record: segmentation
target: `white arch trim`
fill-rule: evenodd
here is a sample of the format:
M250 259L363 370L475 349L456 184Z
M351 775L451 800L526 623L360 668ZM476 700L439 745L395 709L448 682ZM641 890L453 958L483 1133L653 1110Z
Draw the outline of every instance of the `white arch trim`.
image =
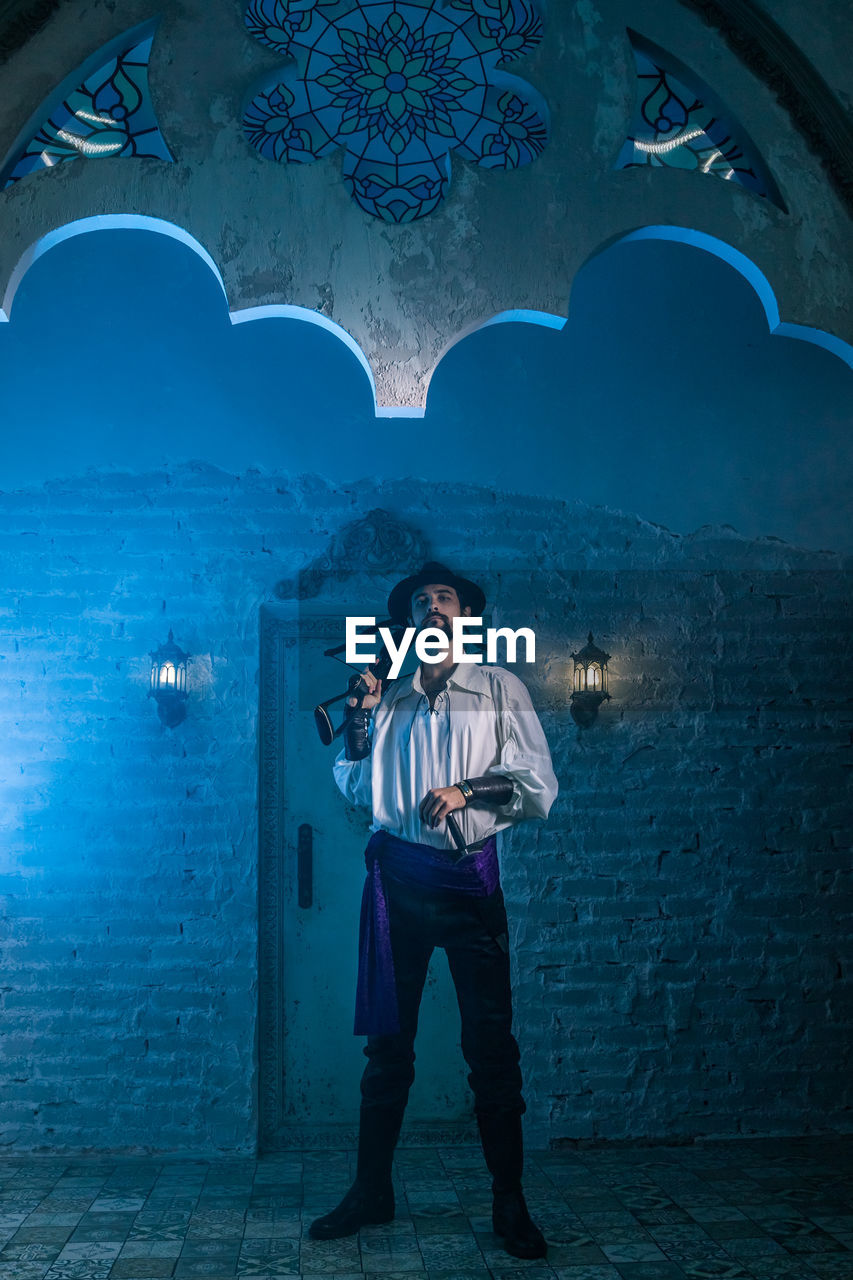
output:
M616 244L644 240L661 240L685 244L710 253L733 266L752 287L763 306L770 332L808 342L823 348L853 368L853 346L832 334L815 328L781 320L776 297L767 278L751 259L721 239L692 229L667 224L636 228L607 240L586 259L585 265ZM340 340L359 362L369 382L377 416L388 418L423 418L432 375L448 351L474 332L501 323L528 323L561 331L568 318L544 312L520 309L502 311L486 320L473 323L454 336L441 351L426 382L424 405L419 407L377 406L374 376L364 352L349 332L319 312L289 304L267 304L228 312L233 325L260 319L279 317L299 320L319 326ZM109 214L89 217L71 222L44 235L24 252L11 274L0 311L0 322L8 322L17 290L28 269L54 247L77 235L108 229L146 230L176 239L197 254L216 278L227 306L227 295L221 274L211 255L192 235L176 224L147 215Z
M762 304L771 334L790 337L817 345L835 355L853 369L853 346L833 334L815 328L781 320L776 296L768 279L751 259L718 237L689 228L666 225L654 225L634 229L609 240L587 259L587 263L615 244L647 240L661 240L685 244L709 253L731 265L751 286Z
M17 263L11 275L4 295L0 321L8 321L17 290L25 274L35 262L56 246L78 235L96 231L115 229L148 230L177 240L186 245L198 255L216 278L227 302L227 297L222 277L212 257L197 240L176 224L146 215L124 214L110 214L93 216L71 222L44 235L26 250Z
M610 238L599 246L585 261L581 269L616 244L646 240L660 240L686 244L712 254L735 268L752 287L762 304L770 332L808 342L821 347L835 355L853 369L853 346L826 331L781 320L776 296L767 278L750 258L724 241L707 233L671 225L658 225L637 228ZM442 349L427 380L426 393L427 397L431 379L444 356L457 344L473 333L495 324L513 322L531 323L558 330L565 326L568 318L537 311L515 309L503 311L484 321L473 323L453 337Z
M525 309L512 309L503 311L483 321L473 322L457 333L442 348L425 383L425 404L429 393L429 387L436 370L448 352L472 334L494 325L520 322L533 324L560 331L567 322L567 317L554 315L550 313ZM418 412L421 417L425 412L425 405Z
M230 312L232 325L249 321L274 317L296 319L316 325L330 333L343 343L358 360L369 381L375 408L376 404L375 384L371 368L360 346L348 331L321 313L303 307L287 304L268 304L260 306L252 307ZM376 412L382 412L377 407Z
M126 214L110 214L93 216L71 222L43 236L25 251L12 272L3 299L0 322L8 322L17 289L29 268L54 247L78 235L96 231L116 229L144 230L167 236L180 242L196 253L217 280L227 306L227 294L221 274L213 258L199 241L177 224L146 215ZM371 368L360 346L345 329L321 313L302 307L284 304L267 304L228 312L232 325L259 319L278 318L296 319L319 326L339 339L358 360L369 382L375 406L376 401L375 384Z

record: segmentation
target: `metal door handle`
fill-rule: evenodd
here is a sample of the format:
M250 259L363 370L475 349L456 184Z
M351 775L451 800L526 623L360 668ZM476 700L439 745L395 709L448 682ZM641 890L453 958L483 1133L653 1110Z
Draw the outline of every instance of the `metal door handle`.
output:
M303 824L298 827L297 861L298 907L303 908L310 908L313 904L313 831L310 824Z

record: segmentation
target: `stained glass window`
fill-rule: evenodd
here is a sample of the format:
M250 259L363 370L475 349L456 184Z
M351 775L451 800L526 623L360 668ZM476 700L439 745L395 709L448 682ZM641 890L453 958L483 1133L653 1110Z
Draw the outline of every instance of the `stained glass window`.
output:
M364 211L391 222L405 222L432 212L446 195L450 180L450 150L484 167L508 169L527 164L540 154L547 141L547 109L540 95L527 82L496 67L525 55L542 40L542 12L536 0L298 0L251 0L244 15L248 31L261 42L295 62L263 81L244 114L243 127L249 141L264 157L285 162L310 162L344 146L344 178L354 199Z
M0 168L0 183L6 188L32 172L78 158L98 159L110 157L145 156L171 161L171 155L162 136L150 98L147 71L157 20L136 26L97 51L56 89L33 116Z
M628 137L619 154L615 167L660 166L695 170L731 181L771 201L784 211L786 207L777 186L745 130L709 86L672 55L629 29L637 69L638 104Z

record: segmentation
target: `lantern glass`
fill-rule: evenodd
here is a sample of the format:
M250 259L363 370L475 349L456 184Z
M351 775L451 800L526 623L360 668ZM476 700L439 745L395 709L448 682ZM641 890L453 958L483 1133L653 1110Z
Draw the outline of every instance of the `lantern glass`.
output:
M602 686L601 669L597 663L591 663L587 672L587 687L594 691L600 691Z
M187 665L192 659L174 641L173 633L170 629L168 642L150 654L152 661L149 696L154 696L158 705L158 714L165 725L173 728L182 721L186 713L185 704L187 697Z

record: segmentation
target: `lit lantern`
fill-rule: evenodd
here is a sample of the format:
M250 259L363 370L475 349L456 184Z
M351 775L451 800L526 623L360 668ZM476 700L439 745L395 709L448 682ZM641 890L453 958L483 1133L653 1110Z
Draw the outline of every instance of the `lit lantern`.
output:
M576 723L581 727L589 727L596 719L599 707L604 700L610 700L610 695L607 689L607 666L610 656L594 644L592 632L588 632L588 644L578 652L571 654L574 664L573 687L571 698L571 713Z
M157 700L159 719L169 727L174 727L185 718L187 693L187 663L192 660L175 642L170 628L168 642L150 654L152 661L149 694Z

